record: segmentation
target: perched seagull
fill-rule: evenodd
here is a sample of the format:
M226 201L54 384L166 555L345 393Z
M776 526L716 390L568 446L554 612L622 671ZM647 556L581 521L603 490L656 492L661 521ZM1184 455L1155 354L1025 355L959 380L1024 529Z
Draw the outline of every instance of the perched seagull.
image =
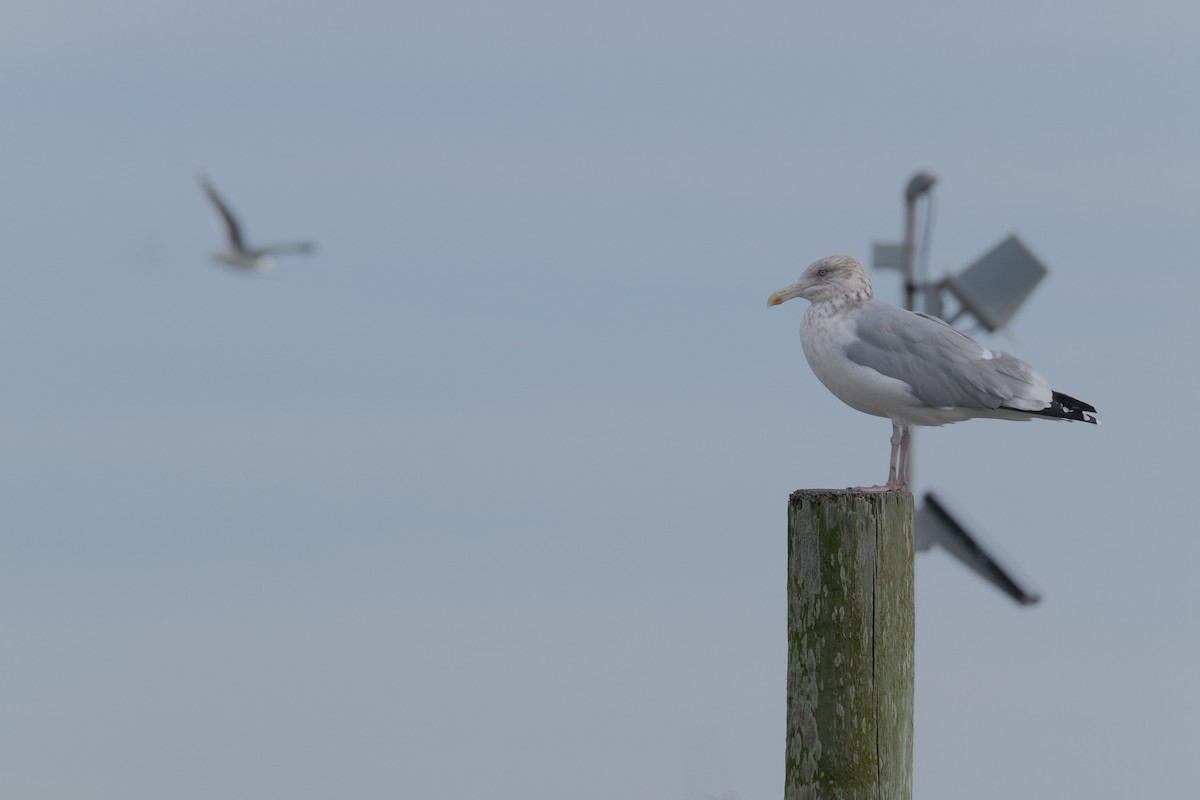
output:
M228 249L212 253L211 257L215 260L235 268L256 272L271 272L277 267L276 262L269 256L273 254L294 253L311 253L315 248L311 242L293 242L254 248L247 247L244 241L239 223L230 209L222 200L206 177L202 173L198 179L205 193L220 214L227 230L228 242Z
M861 264L852 257L835 254L812 263L795 283L770 295L769 307L799 296L811 301L802 321L801 340L806 359L816 376L834 395L856 410L893 420L888 481L883 486L857 487L858 491L896 491L907 489L907 465L911 425L939 426L978 417L1018 420L1040 418L1097 423L1095 407L1052 389L1047 381L1029 365L1005 352L989 350L934 316L908 311L875 299L869 277Z

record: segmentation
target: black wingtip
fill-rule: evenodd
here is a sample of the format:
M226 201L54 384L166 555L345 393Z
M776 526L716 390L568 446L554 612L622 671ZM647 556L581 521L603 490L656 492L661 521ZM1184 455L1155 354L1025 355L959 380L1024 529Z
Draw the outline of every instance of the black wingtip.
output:
M1052 401L1048 407L1038 411L1026 411L1025 413L1052 419L1058 419L1083 422L1098 425L1097 410L1094 406L1058 391L1052 391Z
M1097 409L1093 406L1087 403L1065 394L1057 391L1052 391L1052 403L1057 403L1069 409L1095 413L1097 413Z
M1097 415L1097 410L1094 406L1058 391L1052 391L1052 402L1049 410L1057 411L1061 418L1093 424L1098 424Z

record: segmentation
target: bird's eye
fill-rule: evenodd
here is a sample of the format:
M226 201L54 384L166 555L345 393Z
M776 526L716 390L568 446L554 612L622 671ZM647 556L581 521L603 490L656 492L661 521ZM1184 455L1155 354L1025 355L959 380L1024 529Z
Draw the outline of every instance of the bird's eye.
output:
M824 276L827 274L828 270L826 268L823 268L819 269L817 274L820 276Z

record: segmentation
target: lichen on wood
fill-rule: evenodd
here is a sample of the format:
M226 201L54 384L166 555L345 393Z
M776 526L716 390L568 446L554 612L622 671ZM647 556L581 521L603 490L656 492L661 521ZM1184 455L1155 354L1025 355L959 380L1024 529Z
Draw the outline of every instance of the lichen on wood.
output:
M793 492L789 503L787 736L785 800L880 798L907 800L911 797L913 682L913 505L910 493L863 493L813 490Z

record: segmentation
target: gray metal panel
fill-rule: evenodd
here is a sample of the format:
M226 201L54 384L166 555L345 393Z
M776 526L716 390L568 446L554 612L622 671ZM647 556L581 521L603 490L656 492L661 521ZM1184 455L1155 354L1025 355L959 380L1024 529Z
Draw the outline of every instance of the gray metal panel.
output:
M872 266L876 269L902 269L904 264L903 249L901 243L889 242L873 242Z
M1041 596L1019 573L1013 565L1004 561L996 551L995 546L988 542L979 531L969 530L959 517L950 510L947 501L929 491L924 497L924 502L915 514L915 544L917 549L926 550L937 544L987 581L1021 605L1036 604Z
M991 332L1006 324L1034 290L1048 270L1016 235L1012 235L976 261L959 275L947 278L944 285L972 315Z

